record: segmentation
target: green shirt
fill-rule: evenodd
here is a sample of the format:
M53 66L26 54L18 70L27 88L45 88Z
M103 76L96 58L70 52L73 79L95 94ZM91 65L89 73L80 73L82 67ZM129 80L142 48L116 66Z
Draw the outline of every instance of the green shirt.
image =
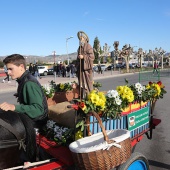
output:
M29 81L25 83L23 89L23 100L24 100L23 104L15 105L15 111L21 113L27 114L29 117L34 118L43 114L44 112L44 108L42 102L43 104L43 98L41 89L35 82Z

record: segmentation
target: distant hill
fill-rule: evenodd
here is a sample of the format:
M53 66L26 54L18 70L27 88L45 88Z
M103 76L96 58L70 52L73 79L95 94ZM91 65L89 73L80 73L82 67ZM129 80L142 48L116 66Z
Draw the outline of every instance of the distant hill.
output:
M26 57L27 63L31 63L31 62L33 63L37 61L41 61L47 63L47 62L54 63L54 56L52 55L44 56L28 55L24 55L25 59ZM77 52L73 52L75 53L71 53L67 55L68 54L56 55L55 57L55 61L56 63L60 61L63 61L68 60L68 56L71 62L71 60L75 60L77 57ZM1 61L6 57L8 56L0 56L0 59Z

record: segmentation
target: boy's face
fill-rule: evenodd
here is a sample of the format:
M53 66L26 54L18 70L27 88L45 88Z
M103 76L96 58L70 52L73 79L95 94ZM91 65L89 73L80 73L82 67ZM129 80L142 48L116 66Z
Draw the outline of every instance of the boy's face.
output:
M21 64L18 66L15 65L11 63L7 63L9 64L6 64L8 71L9 77L10 75L13 80L16 79L20 78L25 71L24 65L22 64Z

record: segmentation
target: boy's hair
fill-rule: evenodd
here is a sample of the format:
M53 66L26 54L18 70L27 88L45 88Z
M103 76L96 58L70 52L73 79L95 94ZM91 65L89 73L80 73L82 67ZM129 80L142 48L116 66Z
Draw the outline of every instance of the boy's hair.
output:
M26 63L25 59L22 55L18 54L13 54L11 55L6 57L3 61L3 62L5 65L9 63L11 63L17 66L21 65L22 64L23 64L25 69L26 69Z

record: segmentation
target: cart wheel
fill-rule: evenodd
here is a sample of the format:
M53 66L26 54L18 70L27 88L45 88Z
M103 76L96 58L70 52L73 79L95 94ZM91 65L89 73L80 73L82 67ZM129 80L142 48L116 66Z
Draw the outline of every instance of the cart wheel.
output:
M149 170L149 168L150 170L148 161L145 156L140 153L136 152L134 153L132 153L131 157L123 164L118 167L117 170Z

